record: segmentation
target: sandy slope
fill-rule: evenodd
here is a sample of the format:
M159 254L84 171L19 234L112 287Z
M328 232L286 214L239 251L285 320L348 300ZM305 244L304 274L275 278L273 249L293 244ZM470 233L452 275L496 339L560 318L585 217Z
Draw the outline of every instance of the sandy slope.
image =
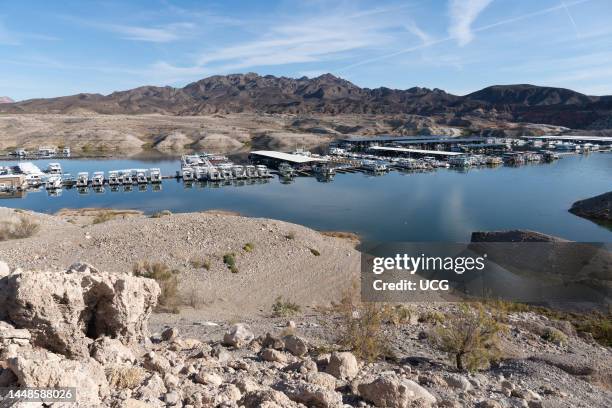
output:
M304 305L324 304L338 299L359 271L359 255L350 241L324 236L313 230L297 225L269 219L249 218L226 214L195 213L177 214L154 219L139 215L116 219L95 225L87 224L80 217L27 214L38 219L42 228L35 236L27 239L0 242L0 257L12 267L35 269L52 267L63 268L78 260L89 262L108 271L131 270L134 263L142 260L159 261L180 270L180 286L184 294L197 296L204 304L203 310L214 313L247 315L269 310L275 298L280 295ZM238 273L231 273L223 261L223 254L235 253ZM210 270L190 266L193 259L210 259ZM15 216L13 210L0 207L0 220ZM255 248L247 253L242 246L251 242ZM319 252L320 256L313 255L311 248ZM76 224L67 221L76 218Z

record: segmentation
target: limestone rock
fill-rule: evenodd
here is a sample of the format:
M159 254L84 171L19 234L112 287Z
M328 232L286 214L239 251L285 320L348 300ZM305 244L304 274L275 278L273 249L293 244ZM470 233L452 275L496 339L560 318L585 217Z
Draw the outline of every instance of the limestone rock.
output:
M261 351L260 355L263 360L271 362L286 363L287 363L288 359L286 354L280 351L268 348Z
M166 328L161 334L161 336L162 340L167 341L171 341L177 338L179 334L178 329L174 328Z
M135 361L135 357L132 351L118 340L103 336L94 342L91 347L91 356L97 361L102 364L123 363L131 362Z
M345 380L349 380L355 377L359 370L357 359L351 352L333 352L329 360L329 363L325 370L328 373L339 379Z
M285 349L294 355L299 357L304 355L308 352L308 348L306 342L301 338L294 335L284 336Z
M254 335L249 326L245 324L241 323L237 323L232 326L225 334L222 342L226 345L235 347L239 348L244 346L251 342L254 338Z
M247 392L242 398L239 403L246 408L278 408L297 407L297 404L291 401L284 393L269 388L267 389L263 389Z
M317 385L329 390L336 390L337 382L336 378L329 374L320 372L312 372L307 374L306 379L309 383Z
M78 273L56 272L25 272L15 273L0 279L0 319L12 321L16 327L28 329L32 335L32 344L72 357L89 357L88 347L93 340L105 335L127 343L143 340L148 335L147 320L156 303L160 290L156 282L150 279L116 274L93 272L89 269Z
M413 381L406 379L400 379L394 376L381 376L371 382L359 384L358 387L359 392L364 399L372 403L378 407L383 407L406 408L411 406L416 401L422 405L429 407L436 403L436 398L425 389Z
M38 359L31 359L21 356L8 359L9 368L17 377L20 387L73 387L77 388L76 401L78 406L99 406L102 399L109 394L109 386L102 365L90 358L78 361L66 359L62 356L52 353L45 353L44 358Z
M304 404L310 407L320 407L324 408L343 407L341 394L318 385L299 381L299 382L287 384L283 384L282 388L285 394L293 401Z
M468 379L460 375L455 375L449 374L444 376L444 380L449 387L458 389L462 391L468 391L472 389L472 386Z

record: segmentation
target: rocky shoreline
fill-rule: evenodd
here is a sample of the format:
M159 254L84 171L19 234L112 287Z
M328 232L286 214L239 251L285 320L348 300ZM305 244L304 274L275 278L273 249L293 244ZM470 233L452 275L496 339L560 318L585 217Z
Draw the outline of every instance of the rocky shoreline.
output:
M234 215L201 213L169 215L152 218L139 214L116 214L102 222L91 223L100 214L67 212L53 216L0 208L0 220L7 221L29 216L41 226L32 236L0 242L0 292L0 387L78 387L76 402L52 406L123 407L467 407L606 407L612 405L612 349L595 341L593 335L567 321L526 309L493 306L471 315L496 325L499 356L470 371L456 369L455 356L436 342L440 332L457 327L466 317L463 305L448 303L411 303L400 305L369 305L357 303L345 289L360 268L354 241L325 235L297 225L272 220L247 218ZM143 260L164 262L170 270L178 269L179 290L197 287L202 303L181 303L173 313L158 309L169 293L158 273L147 279L132 263ZM223 258L231 250L238 273L232 273ZM197 248L201 264L189 257Z
M597 196L575 202L569 210L569 212L581 217L586 218L595 222L602 222L612 226L612 191Z

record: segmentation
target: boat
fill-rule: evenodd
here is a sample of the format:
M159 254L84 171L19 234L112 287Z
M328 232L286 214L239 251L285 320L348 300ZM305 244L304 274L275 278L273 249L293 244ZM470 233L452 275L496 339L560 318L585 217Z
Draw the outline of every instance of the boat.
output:
M559 159L559 155L558 154L551 151L544 151L542 154L543 160L549 162Z
M148 170L150 171L149 172L151 183L160 183L162 182L162 178L161 171L159 168L152 168Z
M52 163L49 163L47 167L47 173L50 174L62 174L62 169L60 163L54 163L56 162Z
M182 175L183 181L193 181L195 177L195 173L193 168L189 167L183 167L182 170Z
M503 161L500 157L494 156L488 156L486 160L486 164L492 166L500 165L504 162Z
M207 168L207 179L214 182L222 180L222 176L218 169L216 167L212 166Z
M321 163L323 164L316 164L312 166L312 171L317 175L319 175L325 177L333 177L335 174L335 168L332 167L325 163Z
M361 167L366 170L374 172L384 172L388 170L388 169L385 163L383 162L371 160L367 159L369 160L363 160L361 163Z
M80 172L77 174L76 185L78 187L87 187L89 183L89 173L87 172Z
M109 171L109 185L113 186L117 185L122 184L122 180L120 178L119 172L117 171Z
M137 184L147 184L148 182L148 180L146 174L146 170L144 169L139 169L135 171L136 175L136 180Z
M99 187L103 186L104 182L104 172L97 171L99 172L94 172L92 178L92 187Z
M227 163L222 163L217 166L221 175L224 180L230 180L234 178L232 171L232 165Z
M295 170L292 166L287 163L283 162L278 166L278 170L280 174L284 177L293 177L295 174Z
M132 170L123 170L121 173L122 177L122 181L124 185L130 185L134 183L134 175L132 174Z
M63 156L68 157L72 156L71 155L71 149L68 147L64 147L62 150L62 152Z
M237 179L241 179L246 178L246 172L243 166L239 165L236 165L232 166L232 172L233 176Z
M449 158L448 162L450 166L454 167L463 168L470 167L472 163L469 156L454 156Z
M62 179L60 175L52 175L48 176L45 182L45 188L48 190L52 190L61 189L62 187Z
M264 178L270 177L269 169L264 165L257 165L256 168L258 176Z
M246 174L248 178L254 178L258 177L258 175L257 168L253 165L247 165L245 168Z

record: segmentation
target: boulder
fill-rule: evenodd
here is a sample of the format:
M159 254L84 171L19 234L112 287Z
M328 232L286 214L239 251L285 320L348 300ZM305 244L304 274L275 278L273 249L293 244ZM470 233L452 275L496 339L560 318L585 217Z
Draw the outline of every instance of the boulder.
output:
M472 386L468 379L460 375L449 374L444 376L444 380L449 387L457 389L463 391L468 391L472 389Z
M134 353L120 341L116 339L112 339L106 336L103 336L94 342L91 347L91 357L102 364L126 363L135 361Z
M335 377L329 374L320 372L311 372L306 375L306 381L309 383L314 384L329 390L335 390L337 385L337 381Z
M246 408L278 408L297 407L297 404L291 401L284 393L269 388L267 389L262 389L251 391L246 393L239 402L239 405L243 406Z
M162 340L167 341L171 341L177 338L178 338L179 334L178 329L174 328L166 328L163 332L162 330L161 336Z
M270 348L280 350L284 348L285 347L285 343L284 342L281 338L274 336L270 333L266 333L266 335L261 341L261 346L265 348Z
M76 388L76 406L100 406L102 401L109 393L109 386L105 374L103 366L91 358L86 358L79 361L67 359L61 355L45 352L43 358L29 358L25 356L19 356L8 359L9 368L16 376L21 387L72 387Z
M341 380L349 380L355 377L359 370L357 359L351 352L334 352L330 357L329 362L324 370L328 373Z
M148 336L147 323L161 289L154 280L126 275L95 272L88 268L80 272L23 272L15 273L0 279L0 319L11 321L16 327L28 329L32 336L32 344L71 357L83 357L90 356L88 346L96 339L103 336L108 336L127 344L143 340Z
M401 379L395 376L382 376L369 383L363 383L358 385L358 391L363 398L378 407L383 407L406 408L418 403L422 406L429 407L436 403L436 398L425 389L413 381L406 379Z
M217 374L211 372L205 368L201 369L194 377L194 381L199 384L210 385L217 387L223 383L223 378Z
M308 348L306 342L301 338L294 335L284 336L284 343L285 349L294 355L299 357L304 355L308 352Z
M266 348L268 349L263 349L260 354L260 357L265 361L281 363L287 363L288 359L286 354L280 351L273 349L272 349Z
M249 326L245 324L241 323L237 323L232 326L225 334L223 339L223 343L228 346L231 346L239 348L244 346L251 342L254 338L254 335Z
M299 381L294 383L284 384L281 386L284 393L292 400L310 407L330 408L343 406L342 395L339 393L321 386L315 384Z

